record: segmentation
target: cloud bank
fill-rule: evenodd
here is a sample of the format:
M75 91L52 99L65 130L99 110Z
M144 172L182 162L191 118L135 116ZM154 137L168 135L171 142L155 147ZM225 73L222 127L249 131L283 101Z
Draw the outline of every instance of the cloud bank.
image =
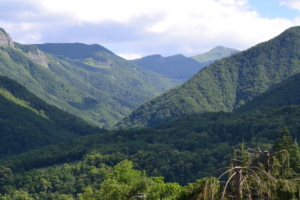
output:
M159 54L166 56L180 53L189 56L205 52L216 46L221 45L242 50L264 41L268 40L290 27L300 24L300 18L296 17L293 19L261 17L257 12L252 10L248 1L242 0L154 0L150 1L142 0L112 0L108 1L100 0L30 0L26 1L18 0L0 0L0 26L9 32L14 40L23 44L42 43L50 43L80 42L90 44L99 44L124 57L130 59L153 54ZM300 2L295 0L282 0L277 3L300 10Z

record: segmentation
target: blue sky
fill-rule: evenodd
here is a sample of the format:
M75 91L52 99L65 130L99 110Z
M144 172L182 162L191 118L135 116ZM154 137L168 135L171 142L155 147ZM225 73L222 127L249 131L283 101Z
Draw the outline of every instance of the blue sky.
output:
M258 12L262 17L269 18L278 18L276 17L282 18L293 19L299 16L299 11L281 3L285 1L275 0L248 0L248 2L250 6L251 9Z
M241 50L246 49L258 43L271 39L290 27L300 25L300 0L150 0L66 0L0 0L0 27L5 29L10 34L14 41L24 44L47 43L56 43L79 42L89 44L99 44L105 47L124 58L131 59L154 54L160 54L164 56L179 54L190 56L206 52L215 47L220 45Z

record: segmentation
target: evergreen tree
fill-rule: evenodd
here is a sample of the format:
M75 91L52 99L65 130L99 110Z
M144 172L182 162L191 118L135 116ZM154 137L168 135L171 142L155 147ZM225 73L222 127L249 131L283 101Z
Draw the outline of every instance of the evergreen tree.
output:
M290 133L287 127L284 127L281 133L280 138L278 138L275 142L273 146L273 151L277 151L286 150L288 151L289 157L290 167L296 172L300 172L299 162L300 160L300 154L297 141L295 140L293 143L293 139L291 135L290 137Z
M275 142L273 146L273 151L280 151L285 149L286 150L290 153L291 149L292 151L293 144L292 137L290 135L288 128L285 126L282 131L281 134L280 138L278 138Z

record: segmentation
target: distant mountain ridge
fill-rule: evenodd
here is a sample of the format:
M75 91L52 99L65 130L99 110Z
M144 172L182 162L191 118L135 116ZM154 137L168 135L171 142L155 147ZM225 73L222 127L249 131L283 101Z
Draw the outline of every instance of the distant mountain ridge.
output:
M114 54L110 51L99 45L87 45L79 43L69 44L38 44L38 48L34 45L25 45L14 43L8 33L1 29L0 34L0 73L7 76L12 79L17 81L26 87L32 92L45 101L100 127L111 127L145 101L156 96L178 84L178 82L161 75L137 66L126 60Z
M273 39L255 46L247 50L222 59L204 68L185 83L153 99L149 100L121 121L116 127L121 128L136 128L150 126L163 122L169 121L177 118L195 113L201 113L207 111L223 111L230 112L244 104L251 99L293 75L300 72L300 27L294 27L285 31L281 34Z
M209 51L209 52L202 54L196 55L189 58L191 58L201 63L211 63L222 58L229 56L236 53L240 52L241 51L231 48L229 48L221 46L217 46Z
M147 56L139 59L131 60L134 64L161 74L170 78L173 79L181 80L182 84L184 82L195 74L201 69L206 66L224 57L229 56L240 51L237 50L219 46L206 53L197 55L189 58L184 56L180 54L172 56L164 57L163 58L160 54Z
M160 55L153 55L144 57L140 59L132 60L130 61L137 65L152 71L159 73L168 77L172 79L175 79L182 80L182 83L188 79L190 77L199 71L199 70L204 67L198 62L190 58L188 58L180 54L176 55L167 57L163 57Z

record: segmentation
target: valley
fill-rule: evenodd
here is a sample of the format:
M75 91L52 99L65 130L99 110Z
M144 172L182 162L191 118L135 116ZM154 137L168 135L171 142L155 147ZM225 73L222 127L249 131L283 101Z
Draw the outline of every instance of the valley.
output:
M100 45L88 45L80 43L51 43L31 45L23 45L12 41L8 33L0 28L0 36L4 39L0 46L0 138L0 199L39 199L118 200L142 198L151 200L162 199L168 200L225 199L233 199L232 194L239 194L242 199L261 199L265 198L282 199L299 199L300 153L297 140L300 136L300 91L299 87L300 75L300 27L292 27L272 39L242 51L218 46L205 54L189 57L178 55L167 57L153 55L134 60L125 60ZM243 177L245 186L233 190L234 180L229 178L238 174ZM236 172L218 179L221 174L211 174L223 168ZM266 163L263 156L265 151L270 152L270 162ZM229 187L224 186L223 181L228 181ZM266 164L271 165L271 169L267 171ZM246 175L247 169L253 175ZM256 179L261 184L258 188Z

